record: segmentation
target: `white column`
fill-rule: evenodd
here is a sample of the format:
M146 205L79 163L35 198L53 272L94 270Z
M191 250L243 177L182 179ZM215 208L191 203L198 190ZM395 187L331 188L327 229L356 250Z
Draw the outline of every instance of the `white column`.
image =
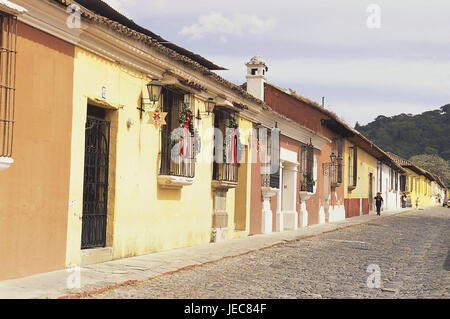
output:
M363 184L364 180L363 179L364 173L363 169L363 165L361 162L360 167L359 185L360 191L360 216L364 215L363 214Z
M282 197L283 177L283 166L280 162L280 166L279 177L280 175L279 184L279 188L277 204L276 221L276 232L280 232L284 230L283 216L282 207Z
M294 230L298 229L298 220L297 203L297 186L298 182L297 178L298 172L298 166L295 166L294 169L293 192L293 201L294 219Z
M264 234L273 232L272 231L272 213L270 205L270 197L264 196L263 194L263 200L262 219L262 233Z
M306 201L312 196L312 193L302 192L301 193L301 212L300 223L300 227L303 228L308 226L308 214L306 205Z
M284 170L286 178L283 182L283 191L286 196L283 195L283 201L284 203L283 208L284 230L294 230L298 228L298 214L296 210L296 202L297 180L297 164L293 163L284 163ZM284 188L285 184L288 188Z
M319 224L325 224L327 219L326 216L326 210L329 214L329 207L327 207L328 203L328 177L330 173L328 164L327 163L323 163L322 165L323 169L323 193L324 191L323 198L323 206L320 207L319 214Z
M279 189L263 186L262 189L262 197L263 201L262 214L262 233L271 233L273 228L272 229L272 224L273 214L271 210L271 205L270 198L274 196L275 194L279 193Z

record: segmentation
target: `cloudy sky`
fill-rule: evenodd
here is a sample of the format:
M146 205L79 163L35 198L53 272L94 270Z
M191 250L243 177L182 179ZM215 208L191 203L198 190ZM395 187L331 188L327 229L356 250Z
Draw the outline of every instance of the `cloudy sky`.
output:
M208 0L104 0L137 23L168 40L205 57L229 70L216 73L237 84L245 83L245 62L258 53L269 66L268 81L284 88L290 88L300 94L318 102L325 96L325 106L335 112L351 125L357 123L366 124L379 115L389 116L401 113L417 113L438 108L450 102L450 0L339 0L280 0L276 1L256 0L230 0L226 1Z

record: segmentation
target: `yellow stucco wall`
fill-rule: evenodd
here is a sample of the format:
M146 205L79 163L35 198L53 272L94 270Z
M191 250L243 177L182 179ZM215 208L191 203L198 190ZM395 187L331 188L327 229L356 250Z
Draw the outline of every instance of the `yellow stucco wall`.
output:
M227 210L229 215L228 222L228 227L229 231L228 236L229 239L240 238L245 237L249 235L250 215L250 203L251 181L251 155L249 142L253 126L253 123L247 120L241 118L239 120L240 138L240 142L247 147L244 155L244 161L239 169L239 180L243 180L244 184L238 186L238 188L231 190L232 196L227 196ZM245 225L245 229L239 229L239 225ZM240 213L239 217L235 215L237 209ZM247 176L241 176L244 172ZM245 211L245 216L241 213ZM232 207L232 213L229 207Z
M346 199L354 199L362 197L363 198L368 198L369 194L369 174L372 173L373 175L373 196L375 196L375 189L377 166L377 159L360 148L358 147L357 153L358 167L358 175L357 184L356 188L351 191L348 190L348 186L350 185L349 176L349 168L348 161L350 149L349 148L355 145L348 140L344 140L343 147L344 158L343 160L344 168L343 173L345 196ZM361 169L361 163L362 165L362 172Z
M418 174L408 168L404 168L406 171L405 175L407 176L407 184L409 188L409 192L406 193L411 199L412 206L415 207L416 205L416 200L419 199L419 207L424 207L428 206L433 205L432 199L433 195L432 194L431 181L424 176ZM413 181L413 186L411 190L411 178Z
M195 184L176 190L167 190L158 186L157 177L159 171L160 129L148 123L145 117L140 121L138 108L142 92L146 92L145 86L151 79L117 64L103 59L77 47L75 52L72 148L71 166L70 205L68 217L67 254L66 265L80 264L81 258L81 219L82 213L85 127L88 99L102 99L102 87L106 87L107 93L105 101L112 106L107 115L111 120L111 145L110 164L110 174L108 218L108 235L107 246L112 246L114 259L154 252L169 249L208 243L211 235L213 204L213 192L211 187L212 167L210 160L212 156L212 148L204 147L199 155L201 162L196 164ZM245 232L234 232L235 190L229 190L227 197L227 206L229 214L229 238L247 235L249 221ZM213 127L213 115L204 117L201 121L196 120L195 126L203 137L212 135L205 133ZM196 100L195 115L199 107L203 113L206 109L202 101ZM240 124L245 127L252 126L250 122L241 120ZM127 127L127 120L134 120L134 125ZM248 138L242 136L242 142L248 145ZM251 179L249 177L247 188L249 193ZM243 205L249 206L249 197ZM251 166L246 172L250 176ZM207 141L202 141L202 145L206 145Z

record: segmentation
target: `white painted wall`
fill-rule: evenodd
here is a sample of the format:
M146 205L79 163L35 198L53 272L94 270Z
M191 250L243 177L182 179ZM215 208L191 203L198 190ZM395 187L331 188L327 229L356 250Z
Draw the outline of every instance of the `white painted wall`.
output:
M381 164L382 170L382 196L384 200L384 210L390 210L397 209L401 207L400 194L399 190L395 191L395 172L394 170L392 178L394 178L394 186L391 190L390 177L390 167L384 164ZM376 189L378 193L379 185L379 176L377 176L377 187Z

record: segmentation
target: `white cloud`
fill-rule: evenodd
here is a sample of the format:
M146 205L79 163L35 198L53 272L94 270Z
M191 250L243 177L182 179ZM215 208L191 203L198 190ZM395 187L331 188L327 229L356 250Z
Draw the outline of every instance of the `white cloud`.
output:
M164 21L181 29L181 34L196 38L210 39L204 35L217 31L220 36L231 32L238 33L264 30L267 26L277 36L267 40L304 45L333 45L354 48L359 48L369 45L404 44L413 43L418 45L429 44L447 45L450 34L450 22L448 15L450 4L449 0L379 0L375 1L371 0L317 0L313 2L305 0L283 0L272 2L257 0L234 0L222 1L200 0L191 1L179 0L104 0L131 18L139 18L143 24L156 33L165 33L164 29L153 30L151 28L153 20ZM371 15L367 11L368 6L374 3L381 7L381 29L367 29L367 18ZM263 18L269 14L271 18ZM206 19L203 23L199 19ZM222 25L225 29L221 30Z
M209 14L203 15L198 18L198 22L189 26L184 26L180 32L180 34L189 36L193 39L199 39L203 38L207 35L219 35L221 42L227 41L225 35L241 36L245 34L262 34L271 31L275 26L276 22L274 18L270 18L262 19L254 15L240 14L236 14L231 18L224 17L221 13L211 12Z

